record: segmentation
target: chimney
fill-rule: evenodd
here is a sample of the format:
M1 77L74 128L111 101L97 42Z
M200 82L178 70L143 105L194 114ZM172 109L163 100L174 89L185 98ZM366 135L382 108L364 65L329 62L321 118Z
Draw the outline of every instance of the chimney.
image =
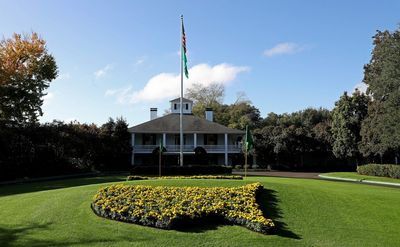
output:
M157 118L157 108L150 108L150 120L153 120Z
M205 113L206 120L213 122L213 112L212 108L206 108Z

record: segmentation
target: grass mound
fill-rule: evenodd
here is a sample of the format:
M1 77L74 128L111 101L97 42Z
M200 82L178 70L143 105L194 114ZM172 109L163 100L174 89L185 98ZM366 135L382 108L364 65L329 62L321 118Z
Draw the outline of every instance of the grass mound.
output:
M139 185L133 186L117 184L100 189L94 197L92 204L92 208L95 213L100 216L116 220L128 222L165 229L171 229L186 222L191 222L200 220L204 218L210 218L221 219L234 224L242 225L254 231L266 234L275 226L272 220L264 218L263 213L256 202L256 195L264 187L259 183L254 183L243 186L230 188L218 187L207 188L193 187L168 187L160 186L156 187Z

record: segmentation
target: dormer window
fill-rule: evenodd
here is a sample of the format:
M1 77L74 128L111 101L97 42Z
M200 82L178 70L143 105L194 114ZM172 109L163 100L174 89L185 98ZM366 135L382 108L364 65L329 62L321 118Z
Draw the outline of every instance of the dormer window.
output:
M185 114L192 114L192 111L193 101L189 100L190 99L183 98L182 101L182 113ZM170 101L171 103L170 108L171 106L171 113L178 113L179 115L181 106L180 103L180 98L176 98L176 99Z

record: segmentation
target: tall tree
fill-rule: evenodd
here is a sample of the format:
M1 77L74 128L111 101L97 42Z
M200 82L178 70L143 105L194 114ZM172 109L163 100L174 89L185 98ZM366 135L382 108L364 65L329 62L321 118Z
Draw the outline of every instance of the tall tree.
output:
M260 113L259 109L252 105L247 101L244 102L239 102L226 106L222 114L223 116L222 118L228 123L225 123L228 127L238 129L244 130L248 125L251 129L255 129L260 127L261 120Z
M43 102L44 91L48 88L49 84L57 75L57 66L54 57L48 53L46 46L46 42L37 35L34 31L31 35L22 36L15 33L12 38L0 40L0 120L9 121L15 123L37 122L39 116L43 115L41 107Z
M346 91L335 104L332 115L332 129L331 129L333 136L333 152L336 157L341 158L349 158L353 157L358 159L360 154L359 143L361 140L360 132L362 120L366 117L369 97L362 93L361 94L357 89L352 96L348 96Z
M222 84L214 83L208 86L204 86L201 84L196 83L186 90L186 96L190 99L194 101L194 105L192 110L194 115L204 118L205 110L207 107L213 108L214 111L218 111L223 101L225 92L225 88Z
M393 32L387 31L377 31L373 41L374 47L370 62L364 66L364 77L363 82L368 85L368 93L372 96L373 100L368 109L368 117L363 121L362 136L362 150L365 155L374 154L382 155L388 152L394 152L398 154L400 150L400 64L400 27Z

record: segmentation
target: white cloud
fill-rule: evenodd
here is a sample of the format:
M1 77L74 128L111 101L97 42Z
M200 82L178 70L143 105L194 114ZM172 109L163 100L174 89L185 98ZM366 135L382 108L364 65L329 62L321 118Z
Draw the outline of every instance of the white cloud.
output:
M280 43L269 49L265 50L263 54L268 57L271 57L277 55L289 54L293 54L301 51L304 50L304 47L299 45L299 44L287 42L283 43Z
M48 106L54 98L55 94L51 92L49 92L42 98L43 100L43 106Z
M110 89L105 92L105 96L107 97L111 96L115 96L117 98L117 102L122 104L126 102L126 100L132 92L132 88L131 86L127 86L129 87L118 89Z
M356 84L353 89L353 93L356 89L363 93L366 93L368 87L367 84L366 84L362 82L361 82L357 84Z
M110 64L106 65L105 67L94 72L94 77L95 75L96 79L98 79L105 76L105 75L114 67Z
M141 102L155 102L180 96L180 75L171 73L160 73L160 74L153 76L141 90L135 91L130 87L119 89L113 89L105 91L105 96L116 96L118 103L129 103L131 104ZM238 74L242 72L249 71L249 67L241 66L235 66L223 63L212 67L207 64L199 64L189 69L189 79L184 81L184 90L195 83L198 83L207 86L213 83L219 83L226 85L235 80Z
M143 59L138 59L135 63L136 66L139 65L143 64L145 60Z
M147 56L142 56L138 58L137 59L134 63L133 65L136 66L142 65L147 59Z

